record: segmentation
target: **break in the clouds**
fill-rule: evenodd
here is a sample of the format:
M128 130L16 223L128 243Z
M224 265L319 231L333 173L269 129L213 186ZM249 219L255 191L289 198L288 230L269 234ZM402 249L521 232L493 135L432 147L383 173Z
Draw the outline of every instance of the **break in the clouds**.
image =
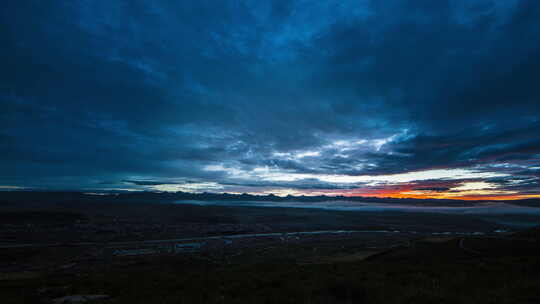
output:
M404 197L467 198L515 198L540 196L540 94L538 87L540 64L540 3L534 0L388 1L40 1L17 0L4 3L0 15L0 188L75 189L241 192L289 194L335 194Z

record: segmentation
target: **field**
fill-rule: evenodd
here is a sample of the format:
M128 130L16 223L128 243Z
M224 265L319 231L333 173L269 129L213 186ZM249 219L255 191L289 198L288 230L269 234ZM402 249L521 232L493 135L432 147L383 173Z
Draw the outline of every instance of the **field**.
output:
M540 299L540 229L517 229L472 215L384 212L352 212L294 208L275 208L185 205L153 203L114 203L97 200L89 202L5 201L0 209L1 229L0 236L0 293L3 303L58 303L84 299L94 303L538 303Z

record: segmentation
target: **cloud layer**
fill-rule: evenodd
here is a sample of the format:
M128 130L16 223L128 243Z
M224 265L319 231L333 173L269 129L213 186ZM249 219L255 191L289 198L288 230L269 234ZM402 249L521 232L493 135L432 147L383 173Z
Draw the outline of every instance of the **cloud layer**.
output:
M540 4L536 1L327 1L198 1L194 2L146 1L19 1L8 3L0 13L0 108L0 186L55 189L133 189L300 194L336 194L411 197L532 197L540 195L540 94L537 83L540 66Z

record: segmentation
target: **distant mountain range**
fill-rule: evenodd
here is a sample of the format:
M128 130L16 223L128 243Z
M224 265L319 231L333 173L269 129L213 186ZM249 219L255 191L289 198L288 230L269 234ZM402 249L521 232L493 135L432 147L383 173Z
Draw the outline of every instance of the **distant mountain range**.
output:
M321 196L296 196L290 195L283 197L272 194L264 195L217 193L198 193L176 192L151 192L147 191L135 192L124 192L120 191L106 192L101 191L93 192L71 191L2 191L0 194L0 202L34 201L61 202L93 202L97 201L106 202L170 202L184 200L213 201L258 201L285 202L289 201L304 202L315 202L344 201L370 203L392 203L422 205L450 204L457 206L465 206L488 201L483 200L471 201L444 199L377 198L373 197ZM522 199L524 200L504 201L504 202L522 206L531 206L540 207L540 199Z

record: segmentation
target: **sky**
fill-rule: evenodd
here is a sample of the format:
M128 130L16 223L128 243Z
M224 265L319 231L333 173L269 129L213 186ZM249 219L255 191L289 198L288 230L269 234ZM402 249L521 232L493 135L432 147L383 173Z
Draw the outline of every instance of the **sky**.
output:
M47 1L7 0L0 14L0 190L20 189L101 191L126 190L216 192L290 195L334 195L392 197L478 199L511 199L540 197L540 0L308 1L304 0L268 1L199 0L195 1L121 1L99 0Z

